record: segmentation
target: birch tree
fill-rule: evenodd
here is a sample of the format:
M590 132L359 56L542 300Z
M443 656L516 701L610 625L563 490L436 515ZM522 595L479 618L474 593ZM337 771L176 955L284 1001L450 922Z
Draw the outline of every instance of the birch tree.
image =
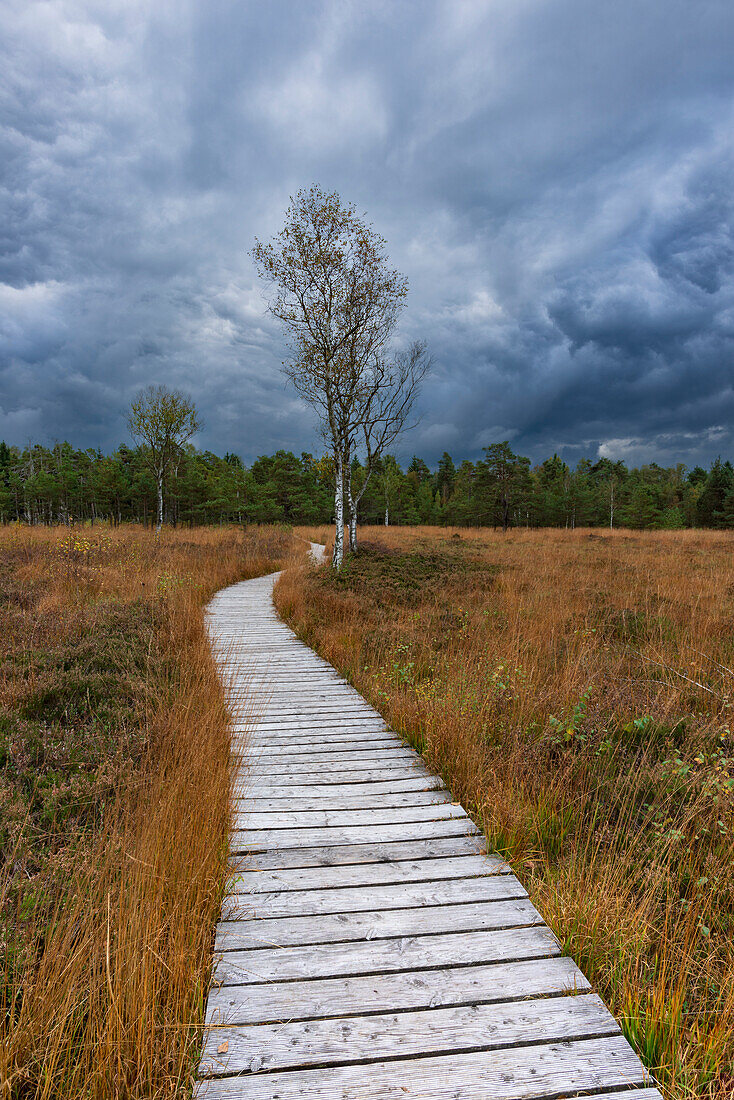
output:
M128 427L134 439L142 446L146 461L155 479L157 496L157 513L156 534L160 533L164 519L164 487L172 465L177 460L183 446L201 426L197 412L191 400L179 390L172 390L160 385L150 385L133 400L128 417Z
M391 455L385 455L381 461L378 478L378 484L382 492L384 503L384 526L389 526L391 513L395 499L402 482L403 474L395 458Z
M270 244L256 239L252 254L258 272L270 285L272 294L268 309L280 322L289 342L290 357L282 366L299 395L315 409L334 463L334 508L335 534L332 564L339 569L343 561L345 481L356 433L362 431L372 378L369 370L380 358L395 327L407 293L407 279L389 265L385 240L335 193L314 186L300 191L290 202L283 229Z

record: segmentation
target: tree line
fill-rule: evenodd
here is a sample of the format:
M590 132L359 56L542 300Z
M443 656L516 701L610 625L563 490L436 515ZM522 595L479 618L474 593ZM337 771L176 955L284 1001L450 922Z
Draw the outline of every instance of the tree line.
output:
M378 457L361 500L360 520L366 524L438 525L511 527L627 527L641 529L678 529L687 527L734 528L734 469L730 462L716 459L709 468L651 464L630 468L622 461L582 459L573 469L556 454L537 465L514 453L506 441L487 447L481 460L456 462L445 452L434 469L416 455L404 469L392 455ZM0 442L0 521L32 524L137 522L157 526L160 491L145 448L122 445L111 455L94 449L75 449L70 443L19 448ZM178 450L167 474L164 520L173 525L238 523L324 524L334 522L334 465L332 456L295 455L283 450L257 459L248 468L236 454L215 455L186 444ZM366 478L366 466L355 458L349 466L352 484L358 492Z

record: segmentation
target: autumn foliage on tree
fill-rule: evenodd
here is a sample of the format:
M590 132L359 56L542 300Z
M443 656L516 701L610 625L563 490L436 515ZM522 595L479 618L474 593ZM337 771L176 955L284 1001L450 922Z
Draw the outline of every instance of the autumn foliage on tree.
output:
M385 240L338 195L315 186L298 192L287 209L284 226L271 243L256 242L252 253L258 272L271 288L270 311L280 322L288 338L291 353L283 368L298 393L315 409L334 464L334 502L335 536L333 563L339 569L343 560L344 500L350 466L357 445L366 445L370 469L380 448L380 436L393 439L395 434L381 430L401 405L401 368L397 360L387 361L385 351L407 296L407 278L389 266ZM403 385L417 379L415 370L402 375Z

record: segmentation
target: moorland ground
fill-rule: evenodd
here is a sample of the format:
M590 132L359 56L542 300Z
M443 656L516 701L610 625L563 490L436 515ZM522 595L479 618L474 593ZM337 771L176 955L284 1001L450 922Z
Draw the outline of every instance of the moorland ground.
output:
M734 1092L734 761L731 712L734 688L734 536L721 532L540 531L425 528L370 528L340 573L310 565L288 571L276 587L276 605L300 635L340 669L437 770L486 832L489 844L512 862L548 923L618 1016L626 1034L670 1097L731 1098ZM302 529L300 535L326 542L327 529Z
M212 936L226 876L229 811L229 734L222 692L204 630L202 606L217 588L279 568L293 546L289 534L276 528L164 530L159 538L141 527L32 528L16 525L0 528L0 842L3 848L0 875L0 1094L9 1100L189 1097L196 1068L212 952Z
M734 537L714 532L510 531L375 528L340 574L292 565L276 590L279 607L299 631L346 674L423 753L518 870L544 916L620 1018L628 1036L672 1097L731 1097L734 1013L732 760L729 710L734 662ZM285 531L197 528L154 535L140 528L48 529L0 528L0 623L4 641L0 691L0 789L3 971L0 1075L9 1097L187 1096L195 1068L214 926L226 873L229 741L222 695L203 629L201 606L217 587L282 566L295 547ZM296 532L320 542L329 537L323 529Z

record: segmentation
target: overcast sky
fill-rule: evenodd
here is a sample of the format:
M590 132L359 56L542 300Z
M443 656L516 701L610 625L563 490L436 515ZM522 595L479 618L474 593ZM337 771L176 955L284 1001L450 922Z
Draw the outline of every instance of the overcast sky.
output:
M504 438L535 460L557 451L572 463L582 456L689 463L734 453L734 3L730 0L255 0L1 0L0 437L17 444L60 439L108 450L127 438L124 415L132 396L150 381L179 387L192 394L206 421L197 444L251 459L279 448L320 450L312 421L279 372L284 349L248 256L254 237L278 231L290 193L316 182L354 202L388 241L391 259L411 283L399 339L426 338L436 364L421 401L421 420L399 453L477 458L486 444Z

